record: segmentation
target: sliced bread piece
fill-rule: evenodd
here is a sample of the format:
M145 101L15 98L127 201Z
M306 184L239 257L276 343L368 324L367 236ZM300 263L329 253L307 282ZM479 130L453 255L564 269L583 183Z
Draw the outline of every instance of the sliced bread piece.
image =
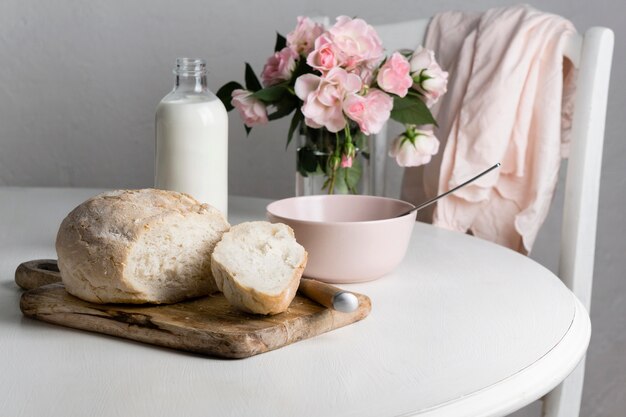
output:
M303 247L297 243L292 229L284 224L258 221L243 223L232 227L229 232L225 233L213 252L211 266L217 286L233 306L241 311L267 315L280 313L286 310L295 296L307 259L307 254Z

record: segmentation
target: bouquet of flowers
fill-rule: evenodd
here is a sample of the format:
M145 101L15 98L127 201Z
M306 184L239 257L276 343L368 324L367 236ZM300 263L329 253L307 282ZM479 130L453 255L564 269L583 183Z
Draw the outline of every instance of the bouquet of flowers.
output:
M326 28L306 17L298 17L297 27L285 37L277 34L274 54L268 58L261 74L261 84L250 65L246 63L245 74L245 88L234 80L221 87L217 94L229 111L236 107L241 116L248 134L252 127L293 114L287 136L288 146L296 130L307 137L307 145L298 150L298 172L304 176L321 171L327 177L323 187L329 193L345 191L354 192L361 173L355 155L360 152L367 157L365 136L378 133L390 118L404 124L407 130L393 141L388 154L402 166L415 166L427 163L438 151L439 143L430 126L437 124L429 109L446 91L448 74L439 67L432 51L420 47L415 51L396 51L386 58L382 43L374 28L361 19L339 16L332 27Z

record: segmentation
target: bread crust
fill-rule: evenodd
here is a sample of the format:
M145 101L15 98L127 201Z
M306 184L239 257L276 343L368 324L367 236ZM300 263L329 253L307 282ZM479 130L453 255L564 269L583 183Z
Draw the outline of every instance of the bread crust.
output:
M216 233L212 248L230 226L218 210L206 204L202 204L189 195L172 191L149 189L135 190L118 190L104 193L91 198L72 210L62 222L57 235L56 244L59 267L67 292L80 298L95 303L171 303L211 293L217 289L210 270L210 258L205 276L198 278L203 284L180 289L177 293L170 291L162 296L146 290L145 283L141 283L128 272L129 256L141 238L167 221L193 218L195 226L208 228L207 233Z

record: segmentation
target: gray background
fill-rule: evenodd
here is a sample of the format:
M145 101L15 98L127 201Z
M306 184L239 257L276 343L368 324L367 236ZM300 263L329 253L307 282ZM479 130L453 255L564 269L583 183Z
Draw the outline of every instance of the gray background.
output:
M135 187L152 186L153 164L153 121L156 104L173 86L172 65L177 56L205 57L208 61L210 86L214 91L228 80L243 80L243 61L249 61L258 73L272 50L275 30L285 34L293 28L296 15L358 15L374 25L430 16L438 11L469 8L466 1L342 1L329 0L303 1L170 1L137 0L132 2L94 0L85 2L67 0L45 1L3 0L0 6L0 185L17 186ZM581 30L596 25L611 27L617 35L608 111L599 212L597 253L592 311L593 335L588 359L582 416L622 416L626 407L626 290L621 271L626 270L625 225L621 212L626 201L623 162L626 158L624 104L626 89L623 16L626 12L625 0L552 0L534 3L536 7L568 17ZM247 139L238 116L232 114L230 124L229 184L231 193L279 199L293 194L294 150L284 151L287 122L282 120L257 129ZM557 263L562 182L552 210L532 256L554 270ZM512 1L480 0L470 5L474 11L516 3ZM519 414L531 415L537 411L536 406ZM397 193L397 180L390 192Z

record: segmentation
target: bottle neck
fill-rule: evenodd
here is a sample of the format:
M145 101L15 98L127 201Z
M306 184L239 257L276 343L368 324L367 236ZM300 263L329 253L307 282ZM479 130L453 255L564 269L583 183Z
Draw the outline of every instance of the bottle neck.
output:
M175 89L179 92L187 92L200 93L204 92L208 90L207 83L206 74L200 75L184 75L176 74Z
M208 91L206 75L206 61L201 59L179 58L176 61L176 67L173 71L176 76L175 91L182 93L202 93Z

